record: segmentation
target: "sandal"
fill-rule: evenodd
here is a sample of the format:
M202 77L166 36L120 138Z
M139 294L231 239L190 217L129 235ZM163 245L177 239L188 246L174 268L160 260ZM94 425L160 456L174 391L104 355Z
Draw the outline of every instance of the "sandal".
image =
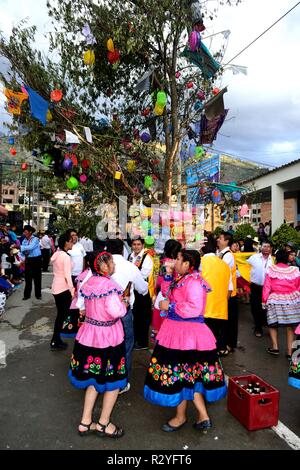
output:
M101 424L98 420L98 424L101 426L101 430L96 430L96 432L97 436L101 437L118 438L122 437L124 434L124 430L115 425L115 429L113 433L108 433L107 434L106 429L109 425L110 424L112 424L110 420L106 425Z
M277 356L279 355L279 349L269 348L267 348L267 352L272 355Z
M88 425L81 422L80 425L81 426L85 427L86 429L87 427L87 431L82 431L78 430L78 433L81 437L95 432L95 429L91 429L91 425L94 423L92 422Z
M229 350L227 349L225 350L220 350L219 353L218 353L220 357L225 357L229 355Z

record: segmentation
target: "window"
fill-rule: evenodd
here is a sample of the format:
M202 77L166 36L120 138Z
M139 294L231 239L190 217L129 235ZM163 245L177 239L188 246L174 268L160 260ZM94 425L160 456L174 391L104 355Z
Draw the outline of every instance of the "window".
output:
M15 191L13 190L9 190L9 194L12 195L16 194L15 193Z
M253 214L256 214L257 213L256 209L253 209Z
M252 221L254 223L256 223L256 218L253 218Z
M257 212L259 215L261 213L261 209L258 209Z

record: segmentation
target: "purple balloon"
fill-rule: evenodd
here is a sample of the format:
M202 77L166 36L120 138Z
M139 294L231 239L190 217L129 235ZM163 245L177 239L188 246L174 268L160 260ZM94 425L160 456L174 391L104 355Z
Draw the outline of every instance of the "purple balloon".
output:
M71 159L69 158L65 158L62 164L62 168L65 170L71 170L73 165L73 163Z
M145 132L143 132L140 137L141 137L142 142L147 143L151 140L151 137L149 133Z

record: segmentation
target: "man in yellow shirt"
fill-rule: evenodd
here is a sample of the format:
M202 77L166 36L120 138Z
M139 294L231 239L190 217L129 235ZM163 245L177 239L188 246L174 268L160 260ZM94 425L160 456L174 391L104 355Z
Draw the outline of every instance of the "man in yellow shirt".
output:
M217 341L217 348L221 356L225 354L227 343L227 338L226 334L227 330L228 312L228 300L233 289L231 271L228 265L216 255L216 241L212 235L208 235L208 240L202 249L201 268L203 278L207 281L210 286L212 291L207 294L207 301L204 316L206 324L212 331Z

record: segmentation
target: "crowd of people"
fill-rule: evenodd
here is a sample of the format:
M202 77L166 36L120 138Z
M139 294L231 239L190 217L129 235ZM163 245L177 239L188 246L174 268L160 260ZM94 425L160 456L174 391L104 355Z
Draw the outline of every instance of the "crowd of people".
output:
M289 360L289 384L300 389L300 366L293 352L294 339L300 332L300 274L295 247L288 243L273 253L272 243L260 232L257 237L234 241L232 231L222 232L218 237L207 233L200 251L185 249L178 240L166 240L163 254L158 257L153 251L145 248L145 241L139 236L125 243L121 238L91 241L85 237L79 239L77 231L71 228L54 241L47 232L41 238L34 236L34 228L28 225L24 229L22 240L12 240L23 258L25 283L23 300L30 298L34 281L36 299L41 297L41 285L42 271L48 272L49 262L53 270L52 290L57 311L50 346L51 351L63 351L69 346L62 338L75 337L68 377L74 386L85 391L83 410L78 430L80 436L96 433L100 437L120 438L125 430L111 422L111 415L119 394L127 392L130 388L132 372L132 352L151 348L152 352L147 369L144 388L144 398L155 405L176 407L175 416L162 426L164 432L175 432L185 425L188 401L192 401L197 411L196 430L205 431L213 426L205 404L222 399L227 391L221 359L235 352L238 344L238 320L239 300L249 302L254 324L253 333L260 339L268 326L271 344L266 353L279 356L278 327L287 328L287 356ZM98 422L91 420L98 393L104 394L102 407ZM155 272L158 258L159 271Z

